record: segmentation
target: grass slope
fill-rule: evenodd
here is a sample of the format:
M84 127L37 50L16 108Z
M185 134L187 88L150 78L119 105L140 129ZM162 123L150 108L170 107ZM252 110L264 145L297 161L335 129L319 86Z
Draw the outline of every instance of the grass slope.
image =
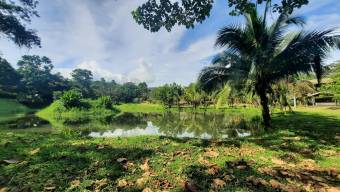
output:
M0 122L2 122L18 118L19 117L23 116L27 113L30 112L34 111L33 110L19 103L15 100L11 99L1 99L0 97Z

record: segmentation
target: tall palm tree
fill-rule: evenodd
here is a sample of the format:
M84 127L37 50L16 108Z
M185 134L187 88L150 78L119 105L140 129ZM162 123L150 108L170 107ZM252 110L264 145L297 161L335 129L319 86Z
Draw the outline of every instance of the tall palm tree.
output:
M259 96L262 109L263 122L266 128L270 128L270 117L267 94L272 84L290 75L304 73L315 72L320 81L321 75L321 65L328 52L333 48L340 48L340 36L332 30L316 31L307 32L302 30L294 33L288 33L287 30L291 25L304 25L303 19L299 17L292 17L286 13L281 13L273 23L269 26L266 17L269 4L267 4L264 15L260 16L255 8L245 15L245 25L231 25L223 28L219 31L215 46L224 47L227 49L214 59L212 65L207 67L202 70L199 78L200 83L206 88L220 87L227 82L236 85L251 85L255 93Z

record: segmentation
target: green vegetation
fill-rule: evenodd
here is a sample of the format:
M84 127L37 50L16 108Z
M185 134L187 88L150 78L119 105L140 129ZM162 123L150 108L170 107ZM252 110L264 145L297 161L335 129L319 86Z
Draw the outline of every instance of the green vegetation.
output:
M338 112L339 108L325 108L300 108L297 112L285 114L277 113L273 115L274 130L267 134L245 138L209 141L196 139L183 139L164 137L147 136L124 138L91 138L79 134L77 130L65 132L57 129L34 130L16 130L0 129L0 160L13 160L4 162L0 166L0 185L5 186L11 191L31 190L36 191L48 190L61 191L104 191L108 190L139 191L149 188L153 191L161 190L176 191L182 191L192 187L200 191L216 190L247 191L270 191L294 189L304 189L305 178L311 183L310 190L318 190L322 188L337 187L338 179L335 170L340 171L339 127L340 116Z
M119 111L111 105L111 106L103 105L101 98L97 100L80 100L80 105L75 107L67 108L63 102L58 100L52 103L51 105L37 113L38 116L49 121L54 125L57 126L61 123L62 124L78 124L88 122L90 121L103 119L117 115ZM64 94L68 96L68 93Z
M23 116L29 112L33 112L33 110L17 102L16 100L12 99L1 99L0 97L0 122L3 122L18 118Z
M186 191L190 192L207 191L338 191L340 180L340 109L337 105L330 107L306 107L317 102L340 102L340 62L327 66L321 65L332 48L340 48L340 36L334 30L314 31L293 31L297 25L303 27L304 21L299 17L291 17L294 11L304 5L308 4L309 0L227 0L231 15L244 17L245 25L230 25L220 30L216 42L218 46L226 49L214 58L211 65L202 70L197 81L185 86L174 83L151 88L144 82L127 82L117 83L113 80L97 79L88 69L73 69L70 79L62 77L60 73L53 73L53 61L45 56L25 55L17 62L18 68L13 67L7 60L0 57L0 192L13 191L152 191ZM212 0L160 0L148 0L131 13L135 21L153 33L163 28L169 31L177 24L190 28L203 21L209 16L214 4ZM33 17L38 17L36 0L0 0L0 34L20 47L40 46L41 42L35 31L27 28ZM46 107L38 111L25 106L35 108Z

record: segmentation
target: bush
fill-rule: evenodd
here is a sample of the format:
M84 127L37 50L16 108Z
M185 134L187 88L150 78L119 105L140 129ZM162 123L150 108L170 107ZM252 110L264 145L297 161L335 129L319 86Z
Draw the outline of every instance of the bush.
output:
M70 108L77 107L81 107L82 103L81 102L82 97L80 93L74 90L69 90L71 91L66 91L61 97L60 99L64 107L68 109Z
M113 102L111 98L112 97L107 96L104 96L100 97L97 101L97 106L103 108L108 109L112 109Z

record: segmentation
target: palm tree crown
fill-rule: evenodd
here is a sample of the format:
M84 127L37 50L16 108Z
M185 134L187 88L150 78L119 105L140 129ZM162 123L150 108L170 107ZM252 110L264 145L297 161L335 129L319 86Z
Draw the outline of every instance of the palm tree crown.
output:
M223 28L219 31L215 46L226 47L225 51L217 56L213 61L211 66L204 68L201 72L199 79L204 88L209 89L220 87L228 81L231 85L249 85L260 98L264 123L266 127L270 127L270 119L267 94L272 84L290 75L303 73L316 72L319 81L321 80L322 66L322 60L326 57L328 52L333 48L340 48L340 36L334 33L334 30L315 31L307 32L302 30L294 33L289 33L287 29L293 25L304 25L303 19L299 17L292 17L286 13L281 13L276 20L270 25L267 24L267 8L263 16L259 16L255 7L252 11L245 15L245 25L231 25Z

